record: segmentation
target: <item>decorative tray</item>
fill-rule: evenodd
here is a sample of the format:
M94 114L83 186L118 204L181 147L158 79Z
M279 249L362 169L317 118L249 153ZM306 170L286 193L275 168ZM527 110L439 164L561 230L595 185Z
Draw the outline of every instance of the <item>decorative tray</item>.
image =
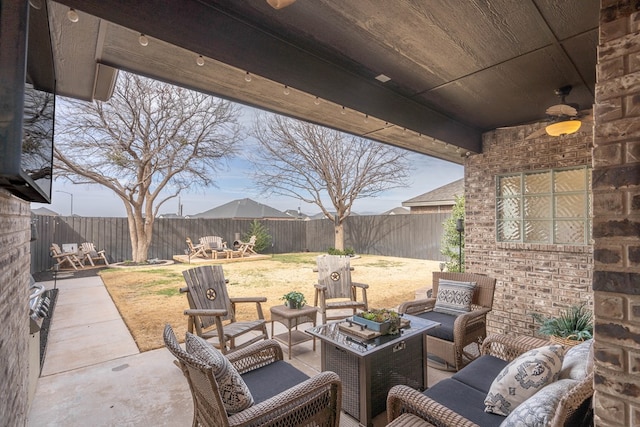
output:
M369 329L351 321L351 317L350 319L340 322L338 326L340 330L346 333L351 334L363 339L374 339L384 334L374 330ZM400 329L405 328L410 326L410 320L402 318L401 320Z

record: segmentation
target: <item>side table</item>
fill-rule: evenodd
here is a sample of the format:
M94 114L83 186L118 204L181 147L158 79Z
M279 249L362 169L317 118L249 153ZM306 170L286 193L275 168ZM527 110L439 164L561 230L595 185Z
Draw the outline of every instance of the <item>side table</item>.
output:
M315 337L297 329L298 325L306 323L312 323L314 327L316 326L317 308L313 306L306 306L300 309L292 309L284 305L278 305L270 308L271 316L271 337L287 345L288 345L288 358L291 359L292 346L311 340L313 340L313 349L315 352ZM274 322L277 321L286 327L288 332L276 335L274 335Z

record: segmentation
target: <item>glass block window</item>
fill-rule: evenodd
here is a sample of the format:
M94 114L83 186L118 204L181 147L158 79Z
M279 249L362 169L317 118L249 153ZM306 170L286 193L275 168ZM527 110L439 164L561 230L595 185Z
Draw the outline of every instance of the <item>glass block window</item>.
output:
M498 242L510 242L587 245L591 238L591 220L590 169L586 166L576 168L539 171L497 176L496 228Z

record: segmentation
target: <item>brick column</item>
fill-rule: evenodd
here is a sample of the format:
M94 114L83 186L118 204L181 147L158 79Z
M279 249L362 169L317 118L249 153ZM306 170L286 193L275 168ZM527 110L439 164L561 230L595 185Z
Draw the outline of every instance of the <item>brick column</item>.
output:
M594 251L594 275L593 280L595 323L595 352L596 366L594 402L597 426L619 426L640 425L640 195L640 22L640 1L624 1L602 0L601 5L596 94L593 161Z

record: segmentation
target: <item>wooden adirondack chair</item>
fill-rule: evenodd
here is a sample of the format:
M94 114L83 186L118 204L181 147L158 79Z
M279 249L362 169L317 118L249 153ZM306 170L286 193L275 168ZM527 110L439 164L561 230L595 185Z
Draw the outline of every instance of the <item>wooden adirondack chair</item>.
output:
M92 266L96 266L95 265L94 261L101 262L99 261L104 261L105 265L109 265L105 250L96 251L94 243L90 242L83 242L80 247L80 252L82 256L82 260L86 265L86 261L89 261Z
M250 238L249 242L239 242L239 246L238 251L240 252L240 256L244 257L245 255L252 254L257 254L254 249L256 241L256 236L252 235Z
M196 245L193 244L192 240L188 237L187 236L186 241L189 252L189 257L197 256L201 256L205 258L209 257L208 256L205 249L204 245L200 244Z
M185 270L183 275L187 284L187 288L181 288L180 292L186 292L190 308L183 313L189 317L188 324L188 331L206 339L214 338L213 344L224 353L247 346L255 342L268 338L266 326L261 304L267 301L266 297L252 297L230 298L227 291L226 282L221 265L207 265ZM258 319L250 321L236 321L236 304L247 303L255 304ZM242 342L238 343L235 339L247 333Z
M351 276L350 257L346 256L325 255L317 256L318 284L315 285L315 290L314 304L320 309L323 324L329 320L342 319L346 317L344 314L328 316L326 310L351 309L354 315L357 309L365 311L368 310L367 296L366 292L368 285L351 281ZM358 298L358 290L360 288L361 298Z
M52 242L50 249L51 255L54 259L58 267L63 267L66 263L75 270L78 270L78 268L84 268L84 265L78 256L76 252L63 252L58 244Z

